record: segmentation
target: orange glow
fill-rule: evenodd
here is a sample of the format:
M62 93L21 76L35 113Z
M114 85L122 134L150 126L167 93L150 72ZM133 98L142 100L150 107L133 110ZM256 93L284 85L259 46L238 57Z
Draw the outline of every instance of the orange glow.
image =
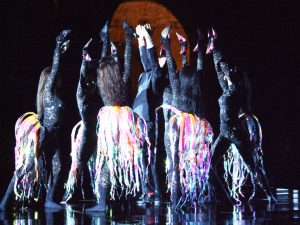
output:
M182 35L188 40L186 33L180 23L172 13L166 8L162 5L153 1L139 1L126 1L120 4L116 10L113 16L110 26L110 34L112 41L118 43L119 54L123 54L125 42L125 34L122 28L123 21L126 19L131 26L135 28L139 24L150 23L152 28L154 29L153 36L152 36L156 49L157 53L159 53L160 45L160 33L164 27L170 24L172 25L171 42L171 50L178 69L182 68L181 67L180 44L175 34L175 31ZM133 40L133 53L132 86L135 88L137 80L136 76L141 73L142 69L139 57L137 40ZM188 47L187 52L188 60L190 55L190 50Z

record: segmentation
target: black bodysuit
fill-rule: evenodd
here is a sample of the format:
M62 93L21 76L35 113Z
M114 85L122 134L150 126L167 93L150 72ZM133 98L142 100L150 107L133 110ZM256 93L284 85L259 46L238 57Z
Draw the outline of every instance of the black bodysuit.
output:
M40 132L40 140L41 152L43 152L45 156L46 164L47 177L49 177L47 193L46 200L52 200L55 195L59 185L63 189L63 182L61 178L61 174L66 163L62 163L62 159L63 155L59 143L60 143L58 138L62 121L62 117L64 105L60 95L61 91L61 80L59 71L61 51L60 53L61 43L57 43L54 52L52 68L50 73L45 84L45 88L44 93L45 97L44 102L44 110L42 118L42 123L45 129L44 132ZM58 159L57 163L60 165L55 165L52 169L52 159L56 152L58 155ZM59 166L62 167L58 170Z
M96 65L93 64L93 62L88 62L83 58L81 66L80 74L80 78L78 83L76 96L79 112L83 123L82 132L82 137L79 149L78 167L79 173L76 175L85 174L80 178L84 178L81 181L82 187L88 188L86 183L90 183L88 171L87 163L93 153L96 151L97 143L96 124L97 126L97 115L100 109L103 105L102 101L97 91L96 85L97 81Z
M255 160L253 157L252 152L253 150L251 144L246 135L238 118L239 112L243 105L242 99L243 93L241 89L234 81L236 79L231 79L232 84L229 85L224 79L225 75L230 75L229 65L223 61L222 53L217 47L213 51L213 55L215 67L220 85L223 91L223 95L219 98L220 114L220 133L218 137L214 143L212 147L212 153L211 164L213 169L215 168L218 162L223 156L229 148L231 144L235 144L241 156L248 167L251 173L251 178L255 189L255 184L258 183L265 192L269 198L272 196L267 180L266 176L262 170L259 170L255 177ZM210 171L210 179L212 176L212 168ZM236 74L232 76L238 76L241 74Z

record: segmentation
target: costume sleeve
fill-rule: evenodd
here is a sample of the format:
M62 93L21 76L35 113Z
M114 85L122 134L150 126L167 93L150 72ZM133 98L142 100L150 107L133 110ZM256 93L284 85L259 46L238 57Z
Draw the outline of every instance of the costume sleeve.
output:
M130 79L132 63L132 38L133 36L130 32L129 34L126 30L126 41L125 45L124 62L124 70L123 79L125 84L126 90L126 95L128 95L128 92L130 88Z
M162 73L160 68L155 50L155 49L154 45L152 48L147 49L147 55L150 63L151 69L151 80L152 90L155 95L160 95L163 91Z
M144 71L148 71L152 68L151 67L148 56L146 48L146 46L142 46L138 48L140 49L139 50L141 62L143 66Z
M179 92L179 81L175 71L174 62L174 61L171 54L170 47L170 39L168 38L162 38L162 40L165 50L166 54L166 58L168 69L170 83L172 90L173 96L178 96Z
M213 51L213 58L216 71L219 82L220 85L224 93L227 90L228 86L226 80L224 80L225 72L224 74L224 69L221 68L221 63L226 63L222 61L224 60L223 55L220 49L215 45L216 46L214 50Z

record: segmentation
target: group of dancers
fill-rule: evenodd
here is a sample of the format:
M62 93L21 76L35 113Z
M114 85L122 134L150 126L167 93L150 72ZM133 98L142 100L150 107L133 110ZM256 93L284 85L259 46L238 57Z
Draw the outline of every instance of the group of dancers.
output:
M152 31L150 24L138 25L134 31L125 20L123 26L126 35L123 72L119 61L116 47L109 37L109 22L105 24L100 33L102 48L101 57L91 57L90 51L93 40L89 40L82 50L82 62L76 96L81 121L76 124L71 133L71 155L72 161L65 187L65 193L60 204L54 200L60 187L62 169L54 172L56 164L52 163L53 156L57 154L59 163L64 165L59 138L61 134L61 127L64 103L61 97L62 91L60 65L64 52L68 50L70 43L68 36L71 30L64 30L57 36L52 65L43 70L40 76L36 101L37 113L30 112L23 115L18 119L15 128L16 141L15 152L15 171L13 177L1 202L0 209L5 210L8 206L12 197L23 205L30 205L34 202L42 203L47 208L62 208L62 203L67 204L78 197L78 192L85 198L85 187L91 185L97 204L86 211L105 211L108 195L113 200L122 195L138 196L137 204L160 204L162 200L162 188L159 181L157 155L163 149L157 145L159 129L158 116L159 110L163 109L164 125L164 148L166 152L165 174L172 207L177 208L186 205L197 205L213 200L213 187L219 179L217 165L223 158L225 184L224 191L234 203L240 204L241 189L249 174L253 188L253 192L248 201L253 199L258 183L270 201L276 201L271 192L263 165L261 142L262 138L260 125L257 119L248 108L246 102L246 76L238 67L228 64L224 56L215 31L211 28L208 34L208 44L205 50L206 39L198 29L198 42L194 50L197 54L197 67L189 65L186 55L187 40L176 32L181 48L182 68L178 73L170 48L171 27L167 26L161 33L161 50L158 58L151 35ZM202 87L203 59L205 53L212 54L218 80L223 92L219 99L220 113L220 135L214 140L213 129L203 115L201 88ZM138 79L138 90L131 108L129 104L131 72L132 41L135 37L138 41L139 51L143 70Z

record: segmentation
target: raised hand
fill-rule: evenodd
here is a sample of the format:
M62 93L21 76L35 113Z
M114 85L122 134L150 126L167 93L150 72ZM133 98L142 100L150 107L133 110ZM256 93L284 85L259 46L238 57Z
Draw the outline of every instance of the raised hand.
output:
M188 44L186 40L183 36L176 32L176 35L181 44L181 48L180 53L181 55L185 53L186 51L187 46Z
M144 27L146 32L147 32L148 35L152 36L153 32L153 29L152 29L150 24L148 23L143 26Z
M113 54L117 54L117 49L114 43L112 42L110 42L111 46L111 52L112 56Z
M146 42L147 48L148 49L152 48L154 46L151 35L150 36L151 31L151 27L150 24L147 24L141 27L143 37L144 37Z
M206 54L209 54L214 50L215 46L214 44L216 39L217 39L217 35L214 29L212 27L211 30L208 31L208 36L209 42L207 47Z
M167 39L165 38L170 38L170 31L171 27L169 24L166 28L165 27L161 33L162 38Z
M69 48L70 44L70 40L66 40L66 38L71 32L71 30L63 30L56 38L56 42L60 47L60 52L63 53Z
M128 20L124 20L123 24L123 28L125 31L126 35L127 35L137 38L140 36L138 35L134 32L134 31L129 25L127 21Z
M140 25L137 25L135 31L136 29L136 34L140 37L138 38L143 38L144 34L142 28L144 26Z
M108 36L109 27L109 23L107 20L105 24L99 33L100 38L103 43L107 38Z
M193 52L198 52L199 48L200 48L203 47L198 45L202 45L202 44L204 40L204 36L199 28L198 27L197 32L198 40L196 45L193 50Z
M82 54L83 58L87 61L91 61L91 57L89 56L88 51L89 46L92 41L92 38L90 38L90 39L85 45L82 50Z

